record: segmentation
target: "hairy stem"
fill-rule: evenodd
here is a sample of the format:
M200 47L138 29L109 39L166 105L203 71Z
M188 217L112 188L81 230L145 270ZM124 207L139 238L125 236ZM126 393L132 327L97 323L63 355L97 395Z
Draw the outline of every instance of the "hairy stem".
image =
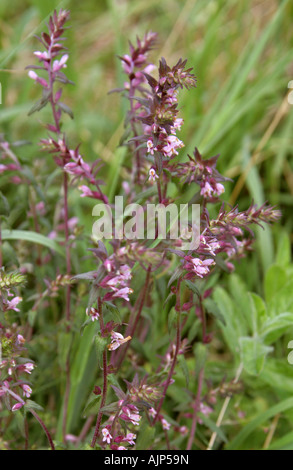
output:
M47 428L44 423L39 416L33 409L29 409L29 410L39 423L43 429L46 435L49 442L49 444L51 448L51 450L55 450L55 447L53 441L49 432Z

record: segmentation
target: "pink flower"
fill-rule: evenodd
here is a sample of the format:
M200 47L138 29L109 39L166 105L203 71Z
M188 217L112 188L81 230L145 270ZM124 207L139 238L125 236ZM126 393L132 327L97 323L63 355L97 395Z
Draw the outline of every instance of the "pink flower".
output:
M35 54L40 60L41 61L46 61L50 59L49 55L47 51L41 52L42 51L38 51L34 52L34 56Z
M31 373L34 368L35 367L33 363L26 363L23 365L19 367L22 368L23 368L24 372L29 373L27 374L31 374Z
M62 56L60 60L58 60L54 61L53 66L53 72L58 72L60 69L65 68L67 67L66 63L69 57L68 54L66 54Z
M162 418L161 421L162 425L164 430L169 430L171 426L170 423L167 422L166 419Z
M131 445L135 445L134 439L135 441L136 437L136 434L130 433L129 432L123 440L128 442Z
M20 297L16 297L10 301L7 300L6 309L7 310L13 310L18 312L21 311L17 308L16 307L22 300L22 298Z
M128 293L129 294L133 293L133 291L131 288L127 287L124 287L121 289L117 290L113 296L113 297L117 297L122 298L127 301L129 301Z
M108 346L109 351L113 351L120 347L121 345L130 340L131 340L131 337L129 336L125 338L124 339L123 335L117 332L111 331L111 342Z
M91 317L92 322L93 321L98 320L99 316L98 310L96 308L92 307L89 309L91 310L87 309L86 310L86 315Z
M33 71L29 71L28 76L32 79L40 84L45 88L49 88L49 85L46 80L40 77Z
M194 272L201 278L202 278L209 273L209 267L215 264L215 262L214 260L210 258L205 260L202 260L198 258L195 258L190 261L193 263L194 267Z
M32 392L31 386L30 388L27 384L22 384L23 394L25 396L28 398L31 396Z
M130 404L131 405L123 406L122 408L122 412L120 416L121 419L125 421L129 421L134 425L139 425L139 424L141 417L139 414L139 412L138 408L134 405Z
M148 153L151 153L149 154L154 155L154 151L158 150L156 149L158 148L154 147L153 142L152 140L148 140L147 143L147 149Z
M21 403L19 402L17 403L13 406L11 410L13 411L13 412L18 410L22 408L24 405L24 403Z

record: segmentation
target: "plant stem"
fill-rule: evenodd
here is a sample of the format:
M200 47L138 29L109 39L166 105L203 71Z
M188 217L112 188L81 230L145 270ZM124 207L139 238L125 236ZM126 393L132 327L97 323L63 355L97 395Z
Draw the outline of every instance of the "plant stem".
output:
M49 432L47 428L44 423L39 416L34 410L30 408L29 410L33 415L39 423L43 429L48 439L51 449L51 450L55 450L55 447L53 441Z

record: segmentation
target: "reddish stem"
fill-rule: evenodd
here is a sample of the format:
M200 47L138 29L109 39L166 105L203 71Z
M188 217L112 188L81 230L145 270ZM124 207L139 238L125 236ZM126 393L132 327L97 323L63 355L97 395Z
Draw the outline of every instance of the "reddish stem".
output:
M30 408L29 410L33 415L39 423L43 429L48 439L51 449L51 450L55 450L55 447L53 441L49 432L47 428L44 423L39 416L34 410Z

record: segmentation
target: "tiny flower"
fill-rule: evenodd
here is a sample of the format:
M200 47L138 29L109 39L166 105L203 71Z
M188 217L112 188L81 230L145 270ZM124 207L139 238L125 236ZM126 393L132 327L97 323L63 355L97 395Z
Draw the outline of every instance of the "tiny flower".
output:
M123 344L131 340L131 337L129 336L125 338L124 339L123 335L117 332L112 331L111 334L111 344L108 345L108 349L111 351L113 351L120 347Z
M20 346L21 345L25 343L25 340L23 336L19 334L18 336L17 334L17 342Z
M149 154L154 155L154 151L156 150L158 150L154 147L153 142L152 140L148 140L147 143L147 149L148 153L151 153Z
M170 423L169 423L163 418L161 421L162 425L164 430L169 430L171 426Z
M21 366L26 373L31 374L31 373L34 368L35 367L33 363L26 363L22 366Z
M35 55L41 60L48 60L50 59L49 55L47 51L41 52L42 51L37 51L33 53L35 54L33 55Z
M21 402L17 403L13 406L11 410L14 411L16 411L22 408L24 404L25 403L19 403Z
M28 75L31 79L36 80L38 79L38 75L33 71L29 71Z
M119 446L117 450L128 450L123 446Z
M63 68L65 68L67 67L66 63L69 57L68 54L64 54L66 55L62 56L60 60L58 60L54 61L53 68L53 72L56 72Z
M202 260L198 258L195 258L190 261L192 262L194 266L194 270L197 275L201 278L209 273L209 267L215 264L215 262L214 260L210 258L205 260Z
M151 417L154 418L155 418L155 417L157 413L156 411L152 406L148 411Z
M89 316L90 316L92 321L98 320L99 316L98 310L96 308L92 307L90 309L86 309L86 315Z
M156 172L154 168L150 168L149 173L149 181L155 182L159 177Z
M23 392L23 396L26 396L28 398L31 396L32 392L31 386L30 388L27 384L23 384L22 386Z
M113 296L116 297L122 298L127 301L129 301L129 299L128 294L132 294L133 292L133 290L132 289L128 287L124 287L124 288L118 290Z
M122 407L122 413L120 414L120 418L125 421L129 421L134 425L139 425L140 419L141 421L141 417L139 414L138 408L134 405L130 405L132 404L125 406Z
M7 303L6 310L13 310L18 312L21 311L17 308L16 307L22 300L22 298L20 297L16 297L10 301L7 300Z
M136 437L136 434L130 433L129 432L123 440L127 441L130 445L135 445L134 439L135 441Z

